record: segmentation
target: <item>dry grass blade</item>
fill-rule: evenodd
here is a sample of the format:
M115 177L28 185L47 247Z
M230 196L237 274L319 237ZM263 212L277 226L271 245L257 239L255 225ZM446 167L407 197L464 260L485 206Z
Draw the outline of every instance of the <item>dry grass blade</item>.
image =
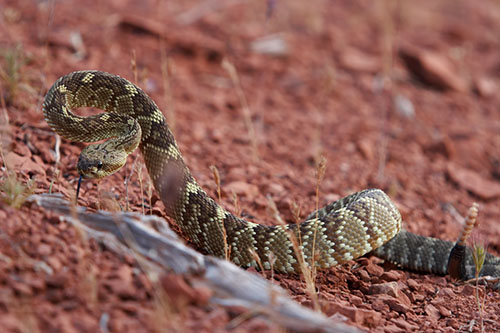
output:
M482 292L483 296L481 299L480 295L479 276L485 262L487 250L485 246L479 242L472 240L472 255L475 271L475 297L479 315L480 332L484 332L484 313L486 298L486 290L483 288ZM477 221L477 217L479 212L479 207L477 203L473 203L465 219L464 227L458 243L465 245L470 236Z
M232 195L232 200L235 211L235 215L241 217L242 209L239 200L238 196L233 190Z
M4 174L0 184L0 198L6 203L10 206L19 209L24 203L28 197L34 193L34 180L31 179L25 182L21 181L16 173L12 171L8 170Z
M240 79L238 75L237 71L234 65L229 60L225 59L222 62L222 66L228 73L236 89L237 94L241 104L244 118L245 126L247 130L249 138L251 142L252 148L252 155L254 162L258 161L259 157L258 148L258 143L255 129L251 117L251 113L249 105L242 88Z
M211 171L215 181L217 189L217 195L219 203L221 203L221 190L220 175L218 170L216 166L214 165L212 165L209 167Z
M279 211L272 197L273 196L267 195L267 202L268 204L266 208L267 212L272 216L272 218L276 220L278 224L283 225L285 225L286 224L282 217L281 216Z
M144 165L142 163L138 163L137 166L137 175L140 184L141 202L142 213L144 216L145 212L145 209L144 204L145 200L144 196L143 179L143 169Z
M221 221L220 225L222 234L223 235L224 249L224 255L225 259L229 261L230 260L231 248L227 241L227 233L226 229L224 225L224 221ZM212 165L209 167L213 174L217 189L218 200L220 204L221 202L221 186L220 175L218 170L216 166Z
M173 95L171 82L172 80L172 73L174 69L173 60L169 59L165 52L166 47L163 37L160 41L161 70L165 100L166 108L161 108L169 111L166 116L171 131L175 134L176 124L176 114Z

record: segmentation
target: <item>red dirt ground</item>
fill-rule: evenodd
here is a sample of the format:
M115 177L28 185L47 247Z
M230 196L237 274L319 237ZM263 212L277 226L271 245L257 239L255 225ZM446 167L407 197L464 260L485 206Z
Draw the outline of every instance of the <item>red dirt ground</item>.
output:
M221 174L223 206L261 223L274 224L267 197L271 196L284 219L293 222L292 205L299 204L303 217L315 207L315 165L321 154L327 158L327 171L320 187L320 205L366 187L382 187L396 202L410 231L454 241L459 236L461 218L474 201L481 205L476 240L487 244L490 252L500 256L500 96L495 93L500 82L500 5L494 1L331 1L97 1L5 1L0 1L0 45L2 53L2 161L24 182L32 178L31 190L36 193L48 192L50 185L68 197L74 194L76 160L83 145L62 140L60 163L55 164L55 136L43 119L40 105L45 93L58 77L73 70L96 69L116 73L140 84L168 116L185 159L202 186L214 197L217 189L209 167L214 164ZM154 297L154 286L131 257L125 260L92 241L48 211L24 205L17 210L2 202L0 206L0 327L9 332L142 332L170 330L183 331L274 331L280 328L262 316L243 320L245 314L206 304L171 305L167 314ZM433 331L480 331L480 318L472 286L443 277L401 271L372 256L319 273L317 285L320 308L326 315L343 314L351 324L373 332ZM128 209L141 212L143 198L148 202L146 170L132 157L123 171L97 183L85 182L80 204L91 208L126 209L124 178L134 169L129 188ZM485 332L500 331L500 293L487 290L482 316ZM302 277L273 274L275 282L285 288L300 303L312 307ZM236 83L221 64L226 60L235 66L240 82ZM163 215L161 204L153 194L153 214ZM240 92L247 98L249 117L245 119L245 108ZM140 169L146 194L140 193ZM4 185L8 174L3 166L1 174ZM239 203L235 205L232 193L236 192ZM2 197L9 194L3 184Z

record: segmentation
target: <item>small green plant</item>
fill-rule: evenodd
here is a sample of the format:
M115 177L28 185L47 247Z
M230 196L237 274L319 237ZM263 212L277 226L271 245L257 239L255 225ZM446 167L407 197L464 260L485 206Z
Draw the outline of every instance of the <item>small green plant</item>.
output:
M479 283L479 277L480 273L483 268L487 252L485 247L482 242L472 240L471 252L475 270L475 291L476 303L478 308L480 327L480 331L484 332L483 314L485 306L486 289L484 289L482 299L480 298L479 291L480 290ZM473 203L464 221L464 227L461 235L458 241L458 243L465 245L468 239L470 239L474 226L476 225L479 208L478 203Z
M480 320L481 332L485 331L483 325L483 315L485 304L486 290L483 290L483 296L481 300L479 293L480 286L479 288L479 275L483 267L485 260L487 251L483 245L479 243L474 243L472 249L472 255L475 268L475 288L476 292L475 294Z
M0 68L0 78L5 89L5 99L6 103L11 104L14 102L19 92L20 84L22 80L22 67L27 63L27 58L24 54L20 45L17 46L0 50L0 57L2 61L2 65Z
M9 205L15 208L20 208L29 196L34 193L34 181L31 179L25 182L21 181L16 173L8 170L5 174L0 184L0 195L1 199Z

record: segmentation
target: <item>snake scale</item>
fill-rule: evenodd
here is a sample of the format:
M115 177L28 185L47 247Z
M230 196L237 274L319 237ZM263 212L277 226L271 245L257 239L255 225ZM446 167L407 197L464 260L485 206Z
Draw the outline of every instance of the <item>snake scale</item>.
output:
M344 263L372 251L375 255L408 269L446 275L450 252L455 244L443 240L420 236L401 229L401 217L397 208L383 191L376 189L363 190L334 202L312 213L300 224L291 224L283 226L265 226L247 221L232 214L221 207L199 186L184 162L175 140L162 113L150 97L134 84L118 76L98 71L87 70L68 74L58 79L47 93L43 105L44 116L49 125L60 135L70 140L81 142L107 141L87 146L81 153L77 166L79 174L88 178L100 178L115 172L124 165L127 155L139 146L152 181L166 208L167 215L173 218L183 233L200 251L219 257L229 254L231 262L244 267L257 266L282 272L295 273L300 272L300 260L324 268ZM107 112L84 117L73 114L70 110L78 107L95 107ZM486 265L489 274L500 276L500 258L488 255ZM470 278L473 272L461 273L461 278ZM462 261L468 266L471 260L469 255Z

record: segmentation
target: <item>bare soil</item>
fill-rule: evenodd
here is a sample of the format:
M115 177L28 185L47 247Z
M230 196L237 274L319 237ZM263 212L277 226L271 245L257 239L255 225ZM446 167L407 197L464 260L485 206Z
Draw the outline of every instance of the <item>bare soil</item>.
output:
M268 199L272 197L283 219L293 224L292 206L300 205L302 218L315 208L316 166L322 155L327 159L326 173L320 185L319 205L365 188L378 187L386 191L400 208L407 230L452 241L460 234L462 218L474 201L480 205L475 241L487 245L489 251L500 256L500 95L496 92L500 81L500 4L495 1L295 1L52 1L4 0L0 2L1 93L2 197L9 196L7 167L17 174L20 185L28 182L31 193L62 192L67 198L73 197L78 176L74 168L82 145L62 140L59 161L55 161L56 137L42 117L41 106L44 94L58 77L74 70L97 69L121 75L135 82L151 95L168 118L182 152L195 177L210 194L216 197L216 185L209 167L215 164L221 176L222 204L231 211L263 224L276 224ZM26 205L16 208L0 202L0 327L7 332L142 332L170 330L183 331L277 331L279 327L263 315L254 315L201 302L175 302L175 292L167 311L157 303L157 288L131 257L123 259L59 219L57 215ZM316 284L321 311L330 316L344 316L348 323L372 332L437 331L478 331L492 332L500 330L500 293L480 288L486 306L479 312L473 286L444 277L404 271L370 256L318 273ZM122 171L100 182L85 181L79 204L94 209L143 211L164 216L162 205L153 193L150 208L149 181L139 153L135 153ZM274 274L272 279L305 306L314 306L302 277ZM179 277L165 276L161 282L167 285ZM233 64L237 80L226 69ZM132 173L127 189L123 181ZM271 278L271 272L254 272Z

